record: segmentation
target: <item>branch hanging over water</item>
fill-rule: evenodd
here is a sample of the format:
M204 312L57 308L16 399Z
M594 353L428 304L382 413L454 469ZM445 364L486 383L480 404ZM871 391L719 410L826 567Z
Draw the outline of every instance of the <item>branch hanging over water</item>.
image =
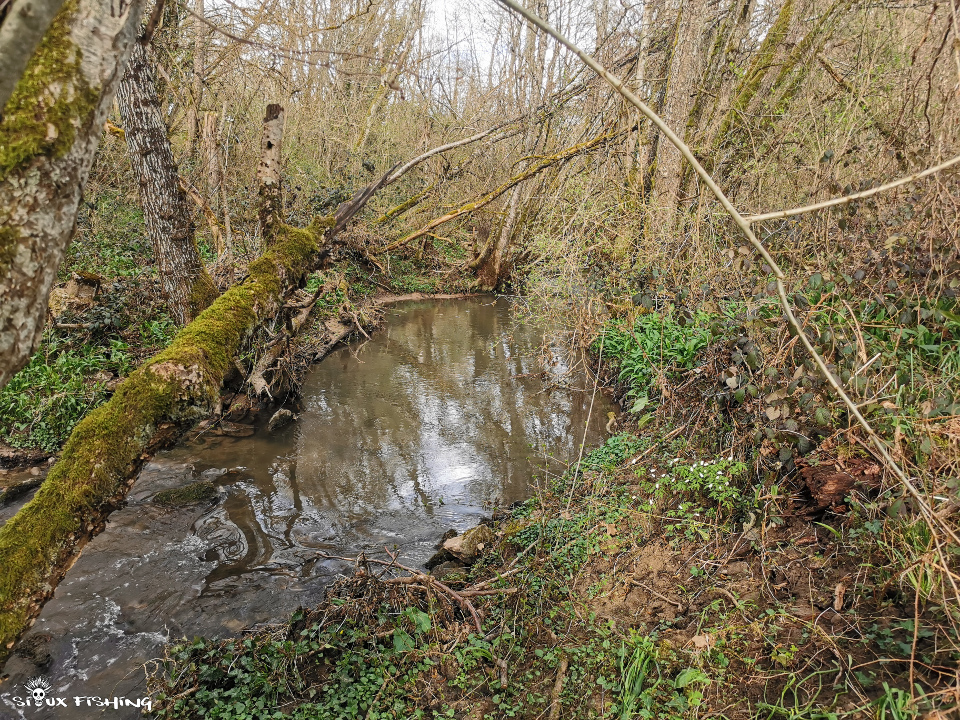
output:
M539 161L520 173L514 176L492 191L483 195L453 211L431 221L419 230L388 245L383 251L391 251L407 243L426 235L439 226L459 217L484 207L518 184L559 163L565 162L579 155L593 151L623 134L625 130L621 129L600 134L582 143L572 146Z

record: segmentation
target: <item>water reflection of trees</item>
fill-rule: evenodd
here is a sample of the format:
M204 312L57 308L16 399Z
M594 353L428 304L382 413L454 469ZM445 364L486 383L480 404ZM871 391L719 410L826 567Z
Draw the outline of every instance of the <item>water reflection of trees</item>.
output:
M355 358L343 348L314 370L305 389L309 405L301 420L296 452L300 490L312 497L315 503L355 517L399 509L429 511L439 499L473 505L496 498L514 499L524 495L539 463L527 460L532 455L575 458L589 405L589 396L568 390L546 391L537 374L542 331L513 321L506 302L475 301L452 304L429 304L407 309L388 321L385 331L361 349ZM602 427L605 413L597 409L592 424L595 435Z
M446 523L453 508L438 509L442 497L445 505L475 507L494 499L512 500L527 496L532 479L543 476L544 458L575 459L589 407L590 393L550 388L541 378L542 330L515 321L506 302L485 300L442 305L433 303L403 309L370 343L336 352L312 372L304 389L307 405L295 434L238 440L222 438L206 443L201 455L211 466L241 466L223 478L238 473L226 502L212 511L195 529L219 555L217 566L206 579L208 588L254 570L281 571L299 566L317 549L335 550L380 544L400 534L412 538L426 525ZM595 407L588 441L597 438L605 421L606 404ZM554 460L553 472L563 470Z

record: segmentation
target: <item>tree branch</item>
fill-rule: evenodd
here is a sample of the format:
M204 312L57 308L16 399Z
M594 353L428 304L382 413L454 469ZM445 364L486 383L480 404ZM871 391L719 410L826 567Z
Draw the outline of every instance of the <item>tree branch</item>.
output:
M462 206L458 209L433 220L419 230L388 245L383 251L390 251L427 234L437 227L465 214L472 212L485 206L516 185L538 174L542 171L558 163L563 162L583 153L588 152L617 137L625 132L621 129L604 133L577 145L567 148L561 152L543 159L512 178L492 191Z
M63 5L64 0L14 0L14 1L0 27L0 115L12 95L30 60L52 21Z
M923 171L862 192L840 197L801 207L755 215L748 216L744 218L747 223L752 224L763 221L798 215L819 210L830 207L847 204L909 183L929 176L960 163L960 155L952 159Z
M702 166L684 141L651 109L623 84L621 80L607 71L603 66L539 17L511 0L497 0L502 4L551 36L574 53L583 62L604 79L653 123L682 154L740 229L748 241L774 271L779 300L790 325L826 380L846 405L849 412L868 435L871 441L907 492L915 501L921 514L932 529L941 529L960 546L960 538L944 520L935 515L927 502L889 453L885 444L844 390L838 378L828 369L825 361L815 349L795 316L787 294L785 283L786 275L754 233L750 222L739 213L711 176Z

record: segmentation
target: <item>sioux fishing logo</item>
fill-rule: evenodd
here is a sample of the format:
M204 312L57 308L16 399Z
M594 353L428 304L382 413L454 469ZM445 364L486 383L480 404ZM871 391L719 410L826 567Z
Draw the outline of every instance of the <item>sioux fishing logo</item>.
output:
M54 707L59 706L66 707L66 698L51 697L53 687L46 678L38 676L30 679L23 686L29 695L25 698L17 697L13 698L14 703L20 707Z
M40 677L36 677L31 679L24 685L25 689L29 692L36 706L41 706L45 705L46 696L52 691L52 685L44 678ZM56 705L56 698L49 698L53 701L51 704Z
M5 694L0 697L4 702L11 701L16 707L21 708L68 707L68 698L52 696L53 688L50 682L46 678L37 676L31 679L22 685L28 695L10 697ZM118 709L130 707L143 708L149 713L152 709L152 700L148 698L131 699L122 697L78 696L72 696L73 705L77 707L83 706Z

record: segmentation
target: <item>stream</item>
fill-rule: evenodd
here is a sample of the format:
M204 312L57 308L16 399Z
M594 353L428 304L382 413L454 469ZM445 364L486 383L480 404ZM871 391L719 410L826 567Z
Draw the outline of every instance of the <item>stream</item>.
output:
M526 498L576 458L588 416L587 448L603 440L611 400L569 369L559 348L543 350L544 330L518 318L507 299L479 298L406 302L389 308L382 329L370 339L337 349L307 374L298 420L273 435L262 428L246 439L190 434L174 448L159 453L142 469L124 507L111 514L105 531L90 542L7 663L0 686L0 718L139 718L135 703L146 697L143 663L162 655L164 643L184 637L232 635L257 624L283 622L298 606L318 603L327 584L349 571L349 564L320 554L351 556L396 547L404 564L421 566L434 552L441 535L450 528L463 532L498 508ZM153 501L157 493L205 479L215 483L217 498L181 508L166 508ZM44 708L25 706L25 683L38 675L49 683ZM50 653L50 665L39 670L26 651L39 635L41 652ZM111 699L103 708L90 697ZM14 510L4 508L0 523Z

